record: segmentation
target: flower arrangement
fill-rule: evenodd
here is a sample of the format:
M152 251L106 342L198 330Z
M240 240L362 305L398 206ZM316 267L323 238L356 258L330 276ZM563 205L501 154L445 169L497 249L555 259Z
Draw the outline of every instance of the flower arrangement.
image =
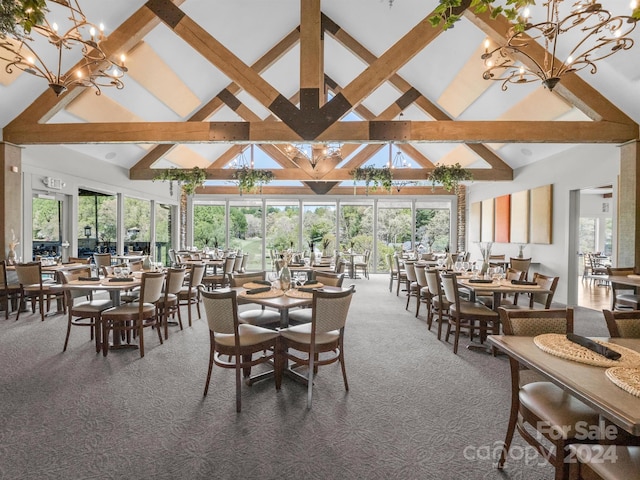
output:
M473 180L473 176L469 170L463 168L458 162L452 165L446 165L436 164L435 168L428 175L427 179L432 182L432 188L435 189L435 184L441 184L446 191L450 192L453 190L458 194L459 182L467 180Z
M481 272L482 274L486 273L489 266L490 260L491 251L493 242L478 242L478 246L480 250L483 260Z
M262 187L270 183L275 178L272 171L255 169L245 166L238 169L233 173L232 178L238 182L238 187L241 195L244 193L253 193L255 192L262 193Z
M11 265L15 264L16 260L16 254L15 250L16 246L20 243L15 234L14 230L12 229L11 228L12 239L9 243L9 250L7 260L7 264Z
M173 195L173 182L178 183L181 187L185 194L190 195L194 193L197 188L203 185L206 178L206 172L197 166L189 170L185 170L173 168L161 170L159 174L154 177L153 181L170 181L170 195Z
M9 35L19 38L30 33L33 26L43 23L45 17L46 7L46 0L0 0L0 36Z
M381 187L388 192L391 192L393 176L391 169L387 166L381 167L376 167L372 165L364 167L360 167L353 170L350 173L354 181L354 192L355 190L355 181L365 181L365 192L368 196L369 189L375 190L379 187Z

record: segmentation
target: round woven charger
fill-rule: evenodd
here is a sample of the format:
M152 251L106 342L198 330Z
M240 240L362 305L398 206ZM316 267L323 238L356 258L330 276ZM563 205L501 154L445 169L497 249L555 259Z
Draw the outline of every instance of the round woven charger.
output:
M268 285L253 282L250 282L243 284L243 288L247 289L247 290L256 288L260 288L268 286Z
M640 354L635 351L619 345L595 340L596 342L601 344L622 355L619 360L611 360L589 349L567 339L565 334L544 334L534 337L534 342L539 348L547 353L566 359L598 367L640 366Z
M285 293L281 290L272 288L268 291L262 292L254 294L248 294L245 292L240 293L239 295L246 299L254 299L258 298L263 299L281 297Z
M308 292L302 291L296 289L292 289L285 292L285 295L292 298L307 299L313 298L313 294L312 292Z
M640 397L640 368L622 367L610 367L605 372L606 376L616 385L631 394Z

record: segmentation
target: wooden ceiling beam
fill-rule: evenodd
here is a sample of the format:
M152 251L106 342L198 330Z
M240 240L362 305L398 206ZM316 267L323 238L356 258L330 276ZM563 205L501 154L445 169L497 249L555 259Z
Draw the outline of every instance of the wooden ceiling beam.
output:
M638 126L604 121L510 121L506 122L466 121L445 122L425 121L345 121L333 126L319 137L317 142L368 143L423 143L616 143L621 143L638 138ZM18 145L136 143L293 143L303 141L290 128L281 122L142 122L75 124L32 124L27 130L19 128L9 128L4 131L4 140Z
M300 110L314 112L325 103L323 42L321 18L321 0L300 0Z
M326 15L323 15L323 23L327 31L343 46L369 65L378 59L377 57ZM389 82L402 93L415 91L417 94L412 102L429 116L438 121L453 121L454 119L423 95L418 92L413 86L397 73L395 73L389 78ZM474 151L478 156L489 164L492 168L504 170L512 170L511 167L486 145L478 144L468 144L467 147ZM424 167L429 160L423 156L421 163ZM411 155L406 149L406 145L399 148L409 155ZM406 108L406 104L402 104L402 109ZM415 161L419 161L417 157Z
M395 188L390 193L380 189L365 191L365 187L355 187L337 186L330 189L327 195L352 196L357 195L361 198L366 197L389 198L405 196L448 195L453 195L439 186L434 189L430 186L404 186L399 193ZM262 188L261 195L276 195L280 196L284 195L299 196L316 194L316 192L307 186L277 186L267 185ZM239 195L238 188L233 186L205 186L197 189L195 194L214 195ZM243 199L251 195L244 192Z

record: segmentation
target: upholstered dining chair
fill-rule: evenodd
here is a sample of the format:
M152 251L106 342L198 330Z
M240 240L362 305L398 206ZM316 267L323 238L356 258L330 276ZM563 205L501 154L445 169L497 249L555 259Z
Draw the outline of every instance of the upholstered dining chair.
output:
M174 318L177 313L179 329L183 331L180 306L178 296L183 287L185 276L186 278L186 268L182 267L173 267L166 270L164 290L162 295L156 304L159 311L159 316L164 329L165 341L168 337L169 315ZM176 321L172 320L174 326Z
M369 266L371 251L370 249L366 249L364 254L361 259L356 259L353 264L354 271L353 276L355 278L360 270L364 276L369 280Z
M603 310L603 311L610 337L640 338L640 311L638 310L610 311L612 310Z
M509 261L510 263L510 268L511 268L517 271L523 272L523 280L528 280L528 273L531 263L532 258L511 257Z
M234 369L236 378L236 411L241 413L241 373L246 378L250 377L251 368L256 365L274 361L276 370L280 368L279 363L280 359L275 355L279 332L258 326L240 323L238 317L237 291L233 290L222 290L206 291L202 289L201 294L209 328L210 347L208 370L203 396L207 395L214 364L223 368ZM228 360L223 360L224 355Z
M5 319L8 319L11 306L15 308L15 304L18 302L20 294L20 287L19 283L9 283L6 268L6 261L2 260L0 263L0 300L2 303L5 313Z
M96 331L102 328L101 323L101 313L114 305L110 299L94 299L92 293L85 290L77 289L65 289L64 292L66 305L68 314L67 329L63 350L66 353L72 326L90 327L90 340L96 339L96 352L100 352L102 345L99 340L100 336ZM86 269L76 269L72 271L63 271L59 272L58 279L62 285L68 285L69 282L84 277L91 277L91 269L88 265ZM78 303L75 302L80 299Z
M405 308L408 311L411 298L415 297L419 303L418 293L419 289L415 269L415 261L405 261L406 282L405 282L407 294L407 300Z
M525 273L524 271L520 271L510 267L505 271L505 281L510 282L514 280L520 281L524 280ZM513 294L503 294L501 298L500 305L506 308L510 308L517 304L518 300L518 292ZM485 295L477 296L477 300L479 301L488 307L493 309L493 294L489 295Z
M424 264L414 263L414 270L416 278L417 288L416 295L417 299L416 304L416 312L415 316L418 317L421 304L424 303L427 308L427 319L430 312L432 298L429 290L426 278L426 265Z
M192 264L189 271L188 280L187 285L183 285L178 294L179 305L188 307L188 321L190 328L192 325L192 306L195 305L197 310L198 318L201 318L200 307L200 291L198 287L203 283L206 266L203 262L202 264Z
M323 284L327 286L342 287L345 276L345 273L336 273L319 271L315 271L313 278L318 282Z
M573 480L640 480L640 446L615 446L594 444L571 444L568 448L570 452L569 458L574 462L570 465L570 473L569 477Z
M235 264L235 256L229 256L225 258L223 266L223 272L212 275L207 275L206 273L202 280L203 285L204 285L210 290L216 288L221 288L230 285L230 277L233 272L233 268Z
M640 296L634 287L624 285L614 282L610 282L611 288L612 310L620 310L629 309L636 310L640 309ZM615 268L611 267L607 267L607 273L611 276L625 276L634 274L634 267L619 267Z
M54 299L64 302L64 292L55 283L43 281L42 277L41 262L30 262L28 263L19 263L15 265L16 272L20 286L20 297L16 319L19 319L21 311L25 305L26 301L30 300L32 304L32 311L35 312L36 304L36 300L39 308L42 322L44 321L46 312L49 310L51 300Z
M103 267L110 267L112 263L112 258L110 253L94 253L93 256L97 276L103 272Z
M534 272L532 281L537 283L542 289L550 291L547 293L533 293L529 294L529 302L525 305L519 303L508 307L511 309L521 309L525 310L534 309L547 309L551 308L552 301L560 278L556 276L550 276Z
M109 349L109 332L113 331L113 335L119 335L123 332L132 332L138 336L140 357L144 357L145 352L144 341L144 328L151 327L156 329L160 343L163 344L161 329L161 323L156 304L162 296L162 290L165 276L163 272L144 272L141 278L140 296L137 301L123 304L104 311L101 315L103 330L103 355L107 356Z
M489 332L497 335L499 327L498 320L499 320L498 313L479 302L474 302L461 299L458 288L457 279L455 274L442 274L442 286L445 298L450 303L449 312L449 320L445 339L448 343L453 328L454 340L453 353L457 354L460 332L464 331L468 332L470 339L473 340L473 336L476 331L479 333L480 341L483 342Z
M266 327L274 328L278 326L280 322L280 312L262 306L260 309L244 309L238 312L238 319L240 323L244 323ZM248 283L255 282L266 282L267 271L258 271L260 272L232 273L230 276L231 288L238 288Z
M395 262L393 256L394 255L390 253L386 255L387 260L387 264L389 269L389 291L392 292L393 288L393 284L394 280L398 282L398 271L396 268Z
M427 324L428 329L430 330L432 325L433 320L436 315L438 316L438 324L437 337L439 341L441 339L442 325L445 318L448 320L450 304L446 299L442 291L442 287L440 274L438 270L434 268L425 270L425 275L429 292L431 296L431 306L428 311Z
M400 257L398 254L394 254L394 260L395 266L397 273L397 278L396 295L399 296L399 292L402 285L406 285L407 279L406 271L403 263L402 265L400 261Z
M511 383L511 407L507 431L502 452L497 467L503 469L516 428L523 439L541 453L555 467L555 480L568 479L569 464L564 462L566 446L576 441L577 425L590 426L598 426L599 416L593 409L549 381L534 381L527 384L522 372L525 368L516 360L510 357ZM505 335L512 335L533 337L541 334L550 333L564 334L573 333L573 309L516 310L499 307L499 312ZM541 435L554 446L553 452L541 439ZM536 434L531 433L529 429L533 430Z
M314 376L319 366L340 362L345 390L349 390L344 359L344 333L348 313L355 287L351 284L350 288L338 292L319 289L313 292L312 315L312 322L280 329L277 355L278 361L275 375L276 381L276 389L280 389L284 367L291 359L296 365L307 365L307 408L311 408Z

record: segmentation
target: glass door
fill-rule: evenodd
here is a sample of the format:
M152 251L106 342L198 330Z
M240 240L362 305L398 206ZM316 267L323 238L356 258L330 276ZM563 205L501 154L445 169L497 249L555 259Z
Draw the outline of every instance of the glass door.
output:
M32 260L36 260L50 257L54 258L61 257L63 253L61 249L63 226L63 202L64 196L59 196L52 194L37 194L33 196L32 207Z

